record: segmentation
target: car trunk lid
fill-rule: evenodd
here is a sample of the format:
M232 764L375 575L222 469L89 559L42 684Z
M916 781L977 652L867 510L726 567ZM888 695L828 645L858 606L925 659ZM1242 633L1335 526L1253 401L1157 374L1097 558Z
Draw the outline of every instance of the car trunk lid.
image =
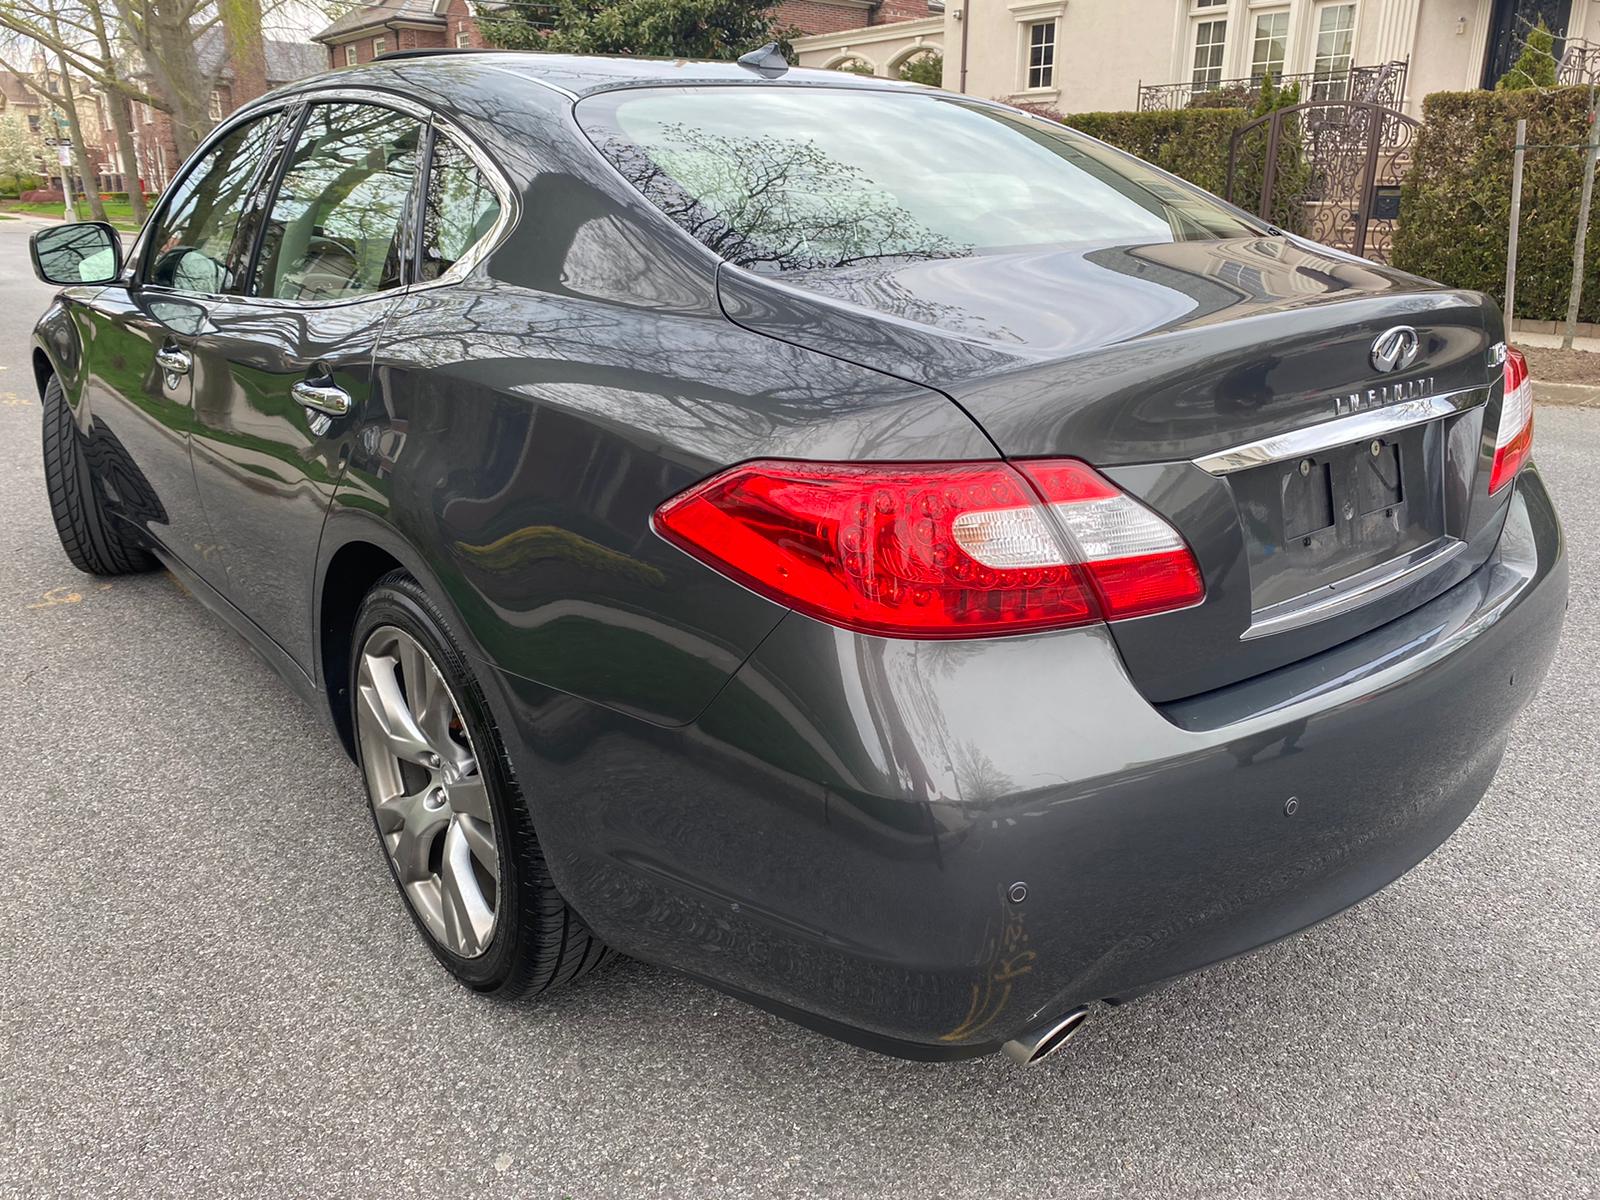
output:
M1390 620L1459 581L1488 556L1501 503L1488 497L1484 423L1498 416L1498 314L1477 294L1442 289L1395 271L1287 237L1264 237L1096 247L860 266L766 277L725 265L718 281L727 315L752 329L940 389L969 413L1007 457L1073 456L1090 462L1179 528L1202 564L1209 594L1200 607L1114 625L1130 674L1152 700L1188 697L1297 660ZM1380 363L1374 344L1398 329L1401 354Z

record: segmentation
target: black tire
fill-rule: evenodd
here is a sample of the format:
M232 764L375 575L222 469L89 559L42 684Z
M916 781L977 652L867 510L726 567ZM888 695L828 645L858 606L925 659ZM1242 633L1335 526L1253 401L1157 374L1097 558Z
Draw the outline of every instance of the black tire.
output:
M498 728L472 669L449 631L447 620L413 577L398 570L379 580L365 598L354 621L348 696L357 696L361 654L373 632L386 626L398 628L416 640L430 655L453 695L485 783L500 849L501 870L494 933L486 949L472 958L460 957L434 937L413 905L390 854L383 855L415 925L440 962L460 981L475 990L507 998L536 996L576 980L607 961L612 954L562 898L552 881L523 797L509 764ZM382 848L383 835L369 786L369 806ZM355 740L364 781L368 776L359 735Z
M104 497L57 378L52 375L43 392L43 446L44 468L52 516L61 543L72 564L88 574L111 576L150 571L159 565L156 559L136 541L132 530L107 512Z

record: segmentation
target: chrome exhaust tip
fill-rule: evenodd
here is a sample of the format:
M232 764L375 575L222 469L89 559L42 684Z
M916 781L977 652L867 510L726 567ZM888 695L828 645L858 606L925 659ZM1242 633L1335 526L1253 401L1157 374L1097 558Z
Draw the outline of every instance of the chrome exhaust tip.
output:
M1003 1052L1020 1066L1030 1066L1039 1062L1064 1046L1074 1037L1089 1015L1089 1007L1079 1007L1032 1031L1004 1044Z

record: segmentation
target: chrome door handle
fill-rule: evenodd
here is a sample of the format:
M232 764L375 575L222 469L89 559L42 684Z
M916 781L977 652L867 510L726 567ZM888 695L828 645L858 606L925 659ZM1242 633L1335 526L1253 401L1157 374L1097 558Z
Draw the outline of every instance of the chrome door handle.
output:
M330 384L316 384L302 380L295 383L291 390L293 398L303 407L331 416L340 417L348 414L351 408L351 397L346 391Z
M156 352L155 361L166 373L177 375L181 375L189 372L191 365L190 355L180 349L163 347Z

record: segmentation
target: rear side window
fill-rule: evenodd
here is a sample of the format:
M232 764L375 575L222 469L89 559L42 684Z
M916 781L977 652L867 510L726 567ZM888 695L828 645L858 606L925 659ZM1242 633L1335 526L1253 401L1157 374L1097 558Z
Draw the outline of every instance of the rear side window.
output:
M764 271L836 268L876 259L935 259L1018 249L1183 241L1254 235L1262 232L1216 201L1063 127L948 97L863 90L774 87L637 89L590 97L576 111L590 137L626 178L663 212L726 259Z
M232 250L241 215L256 174L271 145L271 135L279 117L275 114L245 123L229 133L203 157L173 190L153 232L145 280L156 285L191 294L219 294L234 290L239 265Z
M466 152L446 135L438 133L435 137L423 214L421 280L428 281L437 279L463 258L492 231L502 210L497 194Z
M251 294L310 302L355 297L396 287L402 282L403 228L417 170L422 126L412 117L382 107L358 104L323 104L310 108L296 147L279 184L266 223Z

